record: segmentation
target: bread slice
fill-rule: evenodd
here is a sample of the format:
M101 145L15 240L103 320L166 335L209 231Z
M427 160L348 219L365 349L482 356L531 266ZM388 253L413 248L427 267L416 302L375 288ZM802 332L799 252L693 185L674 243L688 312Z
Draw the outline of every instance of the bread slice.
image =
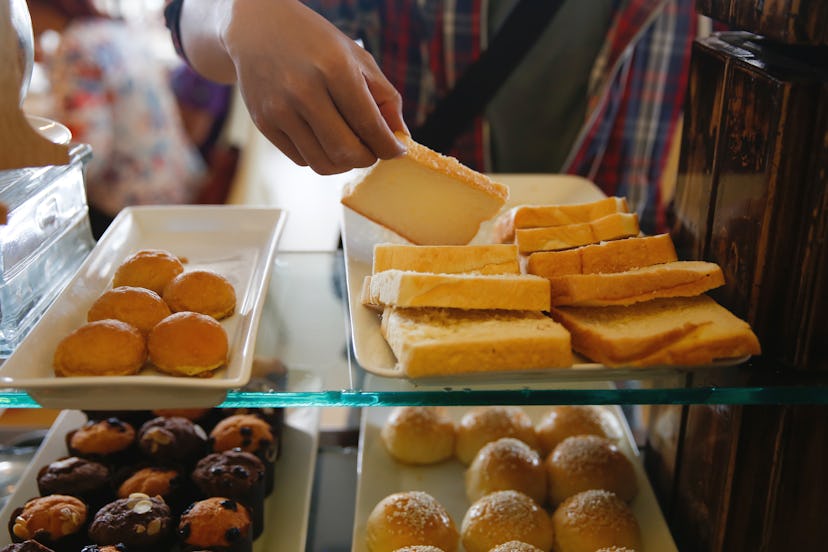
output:
M687 297L701 294L724 284L724 277L721 269L717 264L703 261L677 261L673 262L638 268L622 272L599 274L571 274L550 278L551 301L553 306L573 305L578 306L594 306L627 305L662 297Z
M379 244L374 246L373 259L373 273L394 269L421 272L444 273L516 274L521 272L517 248L515 244L421 246L413 245Z
M551 251L567 249L605 241L636 236L640 232L637 215L633 213L614 213L589 222L549 227L515 229L515 238L520 254L526 254L539 251Z
M356 179L344 187L341 202L352 210L393 231L414 244L433 245L457 245L469 243L478 231L481 223L495 216L508 199L508 188L465 166L455 159L440 154L415 142L408 136L398 133L397 137L407 146L407 152L400 157L379 161L369 168L356 171Z
M530 254L526 263L526 273L552 278L569 274L588 274L621 272L636 268L678 261L676 251L669 233L652 236L633 237L602 242L568 250L535 252Z
M401 307L443 307L463 309L483 309L534 310L539 311L548 310L550 304L549 283L547 279L531 275L510 275L439 274L394 270L388 270L372 275L366 299L368 304Z
M748 324L731 313L707 295L700 295L696 297L657 299L629 306L597 307L556 307L552 309L552 317L565 326L571 334L573 349L592 360L609 366L694 365L710 364L713 360L760 354L761 350L758 340Z
M495 220L493 229L495 242L502 243L510 243L514 241L516 228L528 228L557 226L589 222L613 213L628 213L629 209L625 198L617 197L609 197L594 202L564 205L523 205L515 207L502 214Z
M383 335L396 356L399 365L410 378L481 372L559 368L571 366L573 361L569 333L560 325L538 311L480 311L445 309L407 309L389 308L384 312L381 326Z

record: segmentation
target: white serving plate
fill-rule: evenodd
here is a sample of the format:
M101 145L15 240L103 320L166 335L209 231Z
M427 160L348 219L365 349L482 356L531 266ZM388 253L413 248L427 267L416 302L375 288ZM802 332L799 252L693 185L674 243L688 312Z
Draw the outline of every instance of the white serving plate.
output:
M116 409L150 409L174 404L179 408L214 406L224 399L227 390L244 386L250 378L257 329L280 235L284 225L285 213L281 209L232 206L142 206L126 208L119 214L69 283L24 340L0 368L0 386L26 390L42 406L51 408ZM227 333L230 347L227 365L207 378L192 378L171 376L146 367L138 374L130 376L55 377L52 360L58 341L85 322L88 308L110 286L114 272L124 259L139 249L163 249L186 259L185 270L205 269L214 271L228 278L235 289L237 297L236 313L221 322Z
M319 409L312 408L287 409L283 429L282 454L275 466L274 491L265 503L265 523L264 532L254 543L253 552L280 551L299 551L305 549L314 470L318 445ZM13 510L31 498L39 495L35 477L40 467L67 455L65 436L67 432L81 426L86 420L86 416L76 409L61 412L0 513L0 519L8 520ZM10 543L9 531L0 531L0 548Z
M430 466L412 466L397 462L387 453L380 436L380 432L393 408L372 407L363 409L362 413L358 463L358 478L352 552L368 552L364 538L367 519L375 505L391 493L415 490L425 491L435 497L448 511L455 523L459 532L464 515L470 505L466 497L464 482L465 466L456 459ZM678 552L645 472L633 436L620 408L616 406L601 406L607 419L616 430L618 447L631 459L636 475L639 490L631 506L641 529L643 546L638 552ZM524 410L534 422L538 421L549 406L523 406ZM469 408L465 407L446 407L451 417L457 422ZM461 543L459 551L464 551Z

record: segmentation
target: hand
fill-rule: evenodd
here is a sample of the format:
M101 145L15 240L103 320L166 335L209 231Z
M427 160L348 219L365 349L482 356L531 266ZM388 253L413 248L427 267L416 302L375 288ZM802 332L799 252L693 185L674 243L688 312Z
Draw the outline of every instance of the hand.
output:
M321 16L297 0L236 0L223 28L221 40L234 65L241 93L254 122L261 132L295 163L310 167L319 174L333 174L371 165L379 158L387 159L403 154L404 148L393 135L394 131L408 132L401 114L401 97L381 72L373 57Z

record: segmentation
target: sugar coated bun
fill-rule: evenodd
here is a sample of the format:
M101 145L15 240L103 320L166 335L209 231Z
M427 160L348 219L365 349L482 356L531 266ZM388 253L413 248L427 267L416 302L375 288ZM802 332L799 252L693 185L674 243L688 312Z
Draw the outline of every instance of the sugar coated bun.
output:
M579 435L564 439L545 460L544 465L547 473L549 488L549 496L551 504L556 505L564 501L568 497L589 489L605 489L613 492L623 500L630 501L638 491L635 472L629 458L613 443L605 438L592 435Z
M477 407L470 410L462 417L457 427L457 438L455 450L457 458L465 464L470 464L480 449L487 443L503 437L513 437L523 441L533 448L537 450L538 446L534 428L531 419L519 406L491 406L489 407Z
M569 497L556 509L552 516L555 540L553 552L593 552L600 549L613 546L640 549L641 545L639 525L630 507L612 492L604 490L589 490Z
M119 320L107 319L87 323L74 330L60 341L54 353L53 363L56 376L97 376L130 375L137 373L147 360L147 347L144 335L135 327Z
M113 287L127 286L142 287L152 290L161 295L165 286L176 276L184 271L183 264L179 258L164 250L150 249L144 249L135 253L123 261L116 270L113 280Z
M415 545L411 546L407 546L399 549L393 552L446 552L441 549L433 546L427 545Z
M516 540L530 544L546 552L550 552L553 537L551 521L546 511L527 495L513 490L492 492L473 503L465 514L461 527L461 539L466 552L488 552L494 547L503 543Z
M597 435L602 437L615 438L614 433L606 421L600 407L588 405L561 405L552 407L542 416L536 426L536 432L541 451L544 456L552 452L556 445L566 438L575 435Z
M160 321L171 314L171 310L161 297L153 291L145 288L129 286L121 286L106 291L93 303L87 314L87 322L108 319L116 319L130 324L146 334Z
M519 541L509 541L493 548L488 552L542 552L539 548L527 543Z
M547 493L546 472L539 454L522 441L508 436L486 444L479 451L465 473L465 481L466 495L469 502L473 502L494 491L507 490L517 490L529 496L541 505L545 502Z
M458 545L459 536L454 522L443 506L430 494L420 491L407 491L389 495L380 501L371 512L366 523L366 544L369 552L392 552L407 546L420 545L434 546L446 552L456 552Z
M636 552L635 550L625 547L611 546L609 547L603 547L595 552Z
M455 435L455 425L446 412L445 408L426 406L396 407L391 413L381 431L382 442L390 455L399 461L411 464L433 464L449 459L454 455Z
M179 312L169 316L156 325L151 331L148 337L149 360L159 369L169 374L186 376L205 375L225 364L228 353L228 339L224 328L213 318L203 314L191 312Z
M220 320L233 314L236 307L236 295L232 284L224 277L214 272L205 270L194 270L179 274L166 285L163 292L163 298L173 312L188 311L199 312Z

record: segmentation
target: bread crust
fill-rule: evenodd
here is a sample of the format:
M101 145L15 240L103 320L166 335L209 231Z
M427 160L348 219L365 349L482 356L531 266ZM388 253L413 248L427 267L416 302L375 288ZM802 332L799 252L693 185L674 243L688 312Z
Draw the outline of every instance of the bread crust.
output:
M423 246L392 244L377 244L374 248L372 273L376 274L383 271L393 269L418 272L443 273L510 274L521 274L517 247L513 244L498 244L451 246Z
M553 251L567 249L605 241L637 236L640 231L637 214L631 213L614 213L588 222L557 226L516 229L515 234L515 241L521 254L527 254L540 251Z
M497 217L494 224L494 241L500 243L510 243L514 241L516 228L529 228L557 226L588 222L613 213L628 213L629 209L625 198L619 197L609 197L593 202L574 204L552 205L523 205L514 207Z

